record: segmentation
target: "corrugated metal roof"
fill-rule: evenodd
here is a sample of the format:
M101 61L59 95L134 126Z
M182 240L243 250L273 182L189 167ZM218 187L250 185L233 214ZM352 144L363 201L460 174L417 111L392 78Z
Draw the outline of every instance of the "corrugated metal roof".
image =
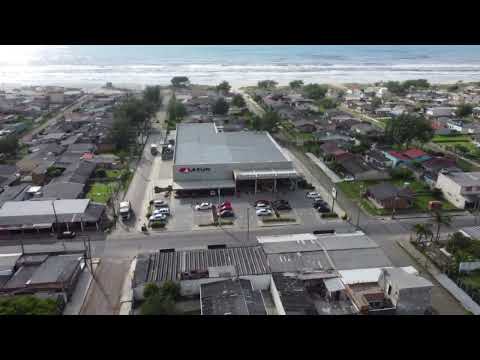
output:
M156 252L149 254L143 254L139 257L143 263L135 277L137 284L141 282L157 282L169 280L177 281L181 279L181 273L202 272L207 272L209 267L228 266L233 266L239 276L248 275L257 275L270 273L265 254L260 246L252 247L241 247L221 249L210 249L192 250L169 252Z

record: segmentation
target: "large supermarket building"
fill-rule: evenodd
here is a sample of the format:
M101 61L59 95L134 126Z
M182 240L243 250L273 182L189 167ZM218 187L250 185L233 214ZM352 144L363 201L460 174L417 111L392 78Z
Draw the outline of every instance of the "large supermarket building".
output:
M235 132L219 132L214 123L202 123L198 124L177 124L173 172L173 190L181 190L228 189L237 191L246 186L256 192L267 186L273 191L277 191L278 186L282 184L295 188L299 177L290 158L271 136L268 132L251 132L247 131Z

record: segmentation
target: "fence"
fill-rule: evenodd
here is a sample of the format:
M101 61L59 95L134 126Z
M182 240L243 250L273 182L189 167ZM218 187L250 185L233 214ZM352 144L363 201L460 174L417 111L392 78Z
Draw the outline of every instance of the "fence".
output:
M470 272L475 270L480 269L480 261L477 261L473 262L461 262L459 265L459 272Z
M480 290L479 288L466 283L463 280L458 272L448 270L447 269L446 274L450 279L470 296L472 300L478 304L480 304Z

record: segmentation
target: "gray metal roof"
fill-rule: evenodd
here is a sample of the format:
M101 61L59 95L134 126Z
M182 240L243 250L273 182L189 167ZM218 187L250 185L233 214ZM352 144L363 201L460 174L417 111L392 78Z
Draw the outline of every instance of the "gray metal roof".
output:
M202 315L266 315L266 309L260 291L253 290L250 280L244 279L235 280L229 279L216 282L201 284L201 289L200 291Z
M5 217L27 216L46 215L54 215L54 209L53 211L52 201L10 201L5 203L0 209L0 218ZM67 214L84 213L90 201L89 199L71 199L67 200L55 200L53 203L57 215Z
M78 255L67 255L49 256L45 262L40 265L33 275L29 283L30 285L63 282L68 281L81 261L82 256Z
M214 123L206 123L202 124L177 124L177 136L175 146L175 164L179 165L245 163L251 163L262 162L266 163L275 162L289 162L290 160L280 147L267 132L223 132L217 133Z
M82 193L84 189L85 185L80 183L62 182L53 182L43 187L42 191L43 197L47 198L64 199L75 199L79 197Z
M432 283L426 279L420 276L408 273L400 268L389 268L383 270L388 278L400 288L410 288L429 287L433 287Z
M455 173L451 173L444 175L450 178L456 183L462 186L480 186L480 172L469 172L467 173L463 172L453 172Z
M384 267L392 266L392 264L381 248L371 248L369 249L360 249L342 250L328 251L328 254L332 260L337 270L361 269L365 268Z
M270 273L265 254L260 246L252 247L240 247L221 249L211 249L189 250L170 252L158 252L142 254L138 256L134 279L136 285L147 282L159 282L168 280L177 281L181 280L182 273L203 272L208 272L209 267L227 266L230 265L235 267L238 276L251 275L257 275Z

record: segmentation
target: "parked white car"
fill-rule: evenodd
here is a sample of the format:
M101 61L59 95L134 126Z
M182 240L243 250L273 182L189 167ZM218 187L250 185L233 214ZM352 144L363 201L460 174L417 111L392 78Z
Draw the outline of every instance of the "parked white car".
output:
M258 203L256 206L257 211L259 209L263 209L270 208L270 204L264 203Z
M306 195L307 198L321 198L321 195L317 192L307 192Z
M168 215L170 214L170 212L169 208L159 208L161 209L154 210L153 215L161 214Z
M259 216L266 216L271 215L273 214L272 210L268 209L263 208L265 209L260 209L256 210L256 215Z
M208 210L212 208L212 204L208 202L204 202L204 203L199 204L195 206L195 209L198 210Z
M149 221L153 221L164 220L168 217L164 214L155 214L151 216L150 215Z
M344 181L350 182L348 181L354 181L355 180L354 177L350 176L346 176L344 179Z

